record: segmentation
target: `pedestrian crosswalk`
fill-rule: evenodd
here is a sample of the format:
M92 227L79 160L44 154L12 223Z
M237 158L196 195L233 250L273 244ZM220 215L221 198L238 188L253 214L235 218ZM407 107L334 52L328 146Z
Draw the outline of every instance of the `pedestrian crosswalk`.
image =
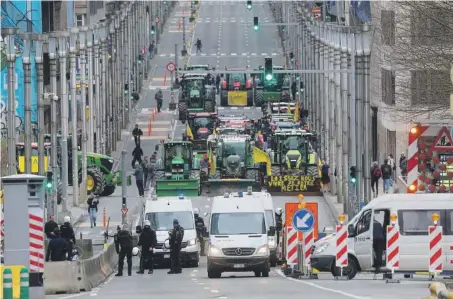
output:
M216 109L224 111L225 110L261 110L261 107L246 107L240 106L242 107L234 106L229 106L225 107L221 106Z
M190 53L191 58L192 57L215 57L219 58L236 57L245 57L250 56L257 57L278 56L284 54L274 52L272 53L253 53L249 52L237 53L232 52L234 53L198 53L200 54L194 53ZM157 55L160 57L175 57L175 53L164 53ZM179 55L179 59L184 57Z
M239 18L234 17L228 18L211 18L208 17L204 18L198 18L195 23L235 23L247 25L253 25L253 19ZM265 19L260 19L260 23L264 23L269 24L274 22L269 18L263 18Z

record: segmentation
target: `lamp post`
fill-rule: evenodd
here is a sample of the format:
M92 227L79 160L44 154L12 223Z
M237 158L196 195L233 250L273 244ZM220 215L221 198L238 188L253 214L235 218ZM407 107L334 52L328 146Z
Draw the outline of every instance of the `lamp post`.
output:
M99 56L99 52L100 30L100 26L95 24L93 32L95 34L93 35L94 41L94 63L95 85L95 111L94 115L96 128L95 127L96 144L96 148L94 152L101 153L101 131L100 98L100 77Z
M25 156L24 154L25 173L30 174L32 173L31 150L32 135L31 118L31 54L34 35L33 34L27 33L22 33L21 36L23 40L24 44L22 56L22 60L24 73L24 118L25 122L24 135L24 148Z
M86 191L87 191L86 185L87 169L87 124L86 101L86 84L87 86L86 77L86 36L88 31L88 27L82 27L79 31L79 49L80 59L81 87L81 92L82 122L81 143L82 157L81 161L82 165L82 169L80 193L81 202L85 202L87 195Z
M70 54L70 58L71 98L71 106L72 114L71 112L72 138L72 175L73 197L73 205L78 207L78 190L79 186L78 181L78 135L77 110L76 87L76 46L78 39L79 29L74 27L70 29L70 43L69 48Z
M16 52L14 42L14 36L19 29L13 28L2 28L1 33L4 38L6 46L7 63L8 71L8 97L7 114L8 126L7 141L8 163L8 174L13 176L16 172L17 163L16 160L16 126L15 121L16 111L15 88L15 76L16 56Z
M100 41L100 55L102 63L100 66L101 68L101 78L100 82L102 82L102 92L100 95L100 109L99 113L100 121L99 119L100 125L100 129L101 153L105 154L105 148L107 139L105 133L106 133L107 119L106 121L107 99L107 92L106 71L107 61L106 52L106 48L107 26L103 26L98 28L99 35Z
M116 31L115 36L116 44L114 45L116 61L115 69L116 67L115 78L116 78L115 82L115 86L117 90L116 94L117 100L116 99L117 108L114 115L114 123L116 124L116 128L115 133L116 131L115 143L116 145L116 141L121 140L122 119L122 115L123 103L123 92L124 84L123 77L121 72L122 60L122 50L121 45L122 41L121 30L121 13L118 11L116 11L115 26Z
M38 106L38 153L39 157L38 162L39 175L45 175L44 156L44 143L45 125L44 120L45 108L43 95L44 93L44 88L43 55L43 50L44 44L47 40L47 35L39 34L35 42L35 61L37 73L37 90L38 98L37 96Z
M111 95L110 99L112 103L111 112L109 117L110 123L110 145L111 151L116 151L116 143L117 139L116 130L117 126L116 122L117 108L118 98L117 92L118 88L116 78L117 78L116 67L116 47L115 49L116 41L116 35L115 24L116 20L115 20L114 16L111 16L110 28L109 28L111 39L110 44L111 42L111 54L110 67L111 81L110 85Z
M93 97L94 93L93 86L94 88L93 75L93 27L89 27L87 31L86 40L87 44L86 45L87 52L88 76L88 108L89 112L88 121L88 136L87 151L94 152L94 122L93 118L94 112L94 104Z

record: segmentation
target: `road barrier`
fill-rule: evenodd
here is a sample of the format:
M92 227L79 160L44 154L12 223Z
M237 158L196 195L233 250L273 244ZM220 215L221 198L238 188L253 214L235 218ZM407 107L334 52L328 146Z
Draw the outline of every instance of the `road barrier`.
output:
M308 272L311 272L311 256L312 250L314 243L314 234L312 229L310 232L306 233L304 233L304 238L303 242L304 246L303 245L304 257L305 265L307 268Z
M434 226L429 226L429 272L435 275L443 271L443 265L442 261L443 257L442 242L443 235L442 234L442 226L437 225L438 220L434 220Z
M336 226L336 256L335 258L336 262L336 266L340 268L341 272L340 277L343 277L343 268L348 266L348 235L347 226L343 224L344 222L344 215L340 215L339 217L340 223L341 224Z
M3 285L0 289L0 298L5 299L29 299L29 274L28 270L25 266L21 265L19 266L0 266L0 283Z
M46 294L77 293L81 291L89 291L98 286L108 278L113 272L118 262L118 256L116 253L114 245L112 241L102 252L91 258L84 260L56 262L49 262L45 264L44 271L44 283Z
M425 297L422 298L424 299L453 299L453 292L447 289L446 285L444 283L436 282L432 283L429 287L430 295Z
M293 267L298 264L297 251L298 253L298 231L292 227L288 226L287 228L286 226L286 250L286 258L287 264L292 266Z

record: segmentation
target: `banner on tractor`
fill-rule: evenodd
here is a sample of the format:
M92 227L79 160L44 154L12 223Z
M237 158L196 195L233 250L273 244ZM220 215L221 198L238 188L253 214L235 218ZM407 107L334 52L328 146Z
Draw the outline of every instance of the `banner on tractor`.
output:
M281 176L270 176L267 183L268 185L267 190L270 192L319 192L321 187L320 184L320 179L312 176L308 176L302 175L303 176L295 175L283 175Z
M247 92L245 91L231 91L229 92L228 93L228 105L235 106L247 106Z

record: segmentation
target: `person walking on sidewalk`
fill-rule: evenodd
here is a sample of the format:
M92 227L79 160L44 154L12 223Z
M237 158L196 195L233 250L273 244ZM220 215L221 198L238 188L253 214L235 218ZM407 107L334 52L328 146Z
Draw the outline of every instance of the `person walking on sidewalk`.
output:
M154 153L151 157L146 170L147 172L147 181L145 181L145 191L148 190L149 190L150 186L153 186L154 176L156 160L156 156Z
M144 179L143 184L145 192L147 190L147 186L146 186L148 178L148 171L147 171L149 164L148 156L145 156L141 164L143 169Z
M135 167L136 162L140 162L141 164L143 154L143 150L140 147L140 145L138 145L137 144L132 153L133 158L132 163L132 168L136 168Z
M94 194L90 194L88 200L87 199L88 209L88 213L90 217L90 220L91 228L96 227L96 223L98 208L99 200L97 199L96 198Z
M136 124L134 130L133 128L132 134L134 138L135 144L136 146L140 146L141 140L141 136L143 136L143 132L138 126L138 124Z
M158 113L160 113L162 107L163 101L163 94L161 89L159 88L155 96L155 98L157 105Z
M150 60L151 59L152 59L154 55L154 42L153 40L149 46L148 51Z
M391 182L392 175L392 169L390 165L389 164L387 158L386 160L385 158L384 163L381 167L382 176L383 180L383 185L384 193L388 194L392 181Z
M391 182L391 186L393 186L394 182L396 179L395 174L396 176L396 166L395 161L392 154L391 154L387 157L388 163L392 169Z
M329 191L329 187L330 181L329 172L330 166L324 161L322 161L321 174L321 180L323 185L322 188L323 192L327 192Z
M382 176L382 172L379 166L377 161L375 161L371 166L371 188L373 193L373 197L377 197L378 195L378 190L379 180Z
M144 177L143 170L141 163L136 162L135 166L135 170L134 175L136 179L136 183L140 197L144 197L144 187L143 182Z

